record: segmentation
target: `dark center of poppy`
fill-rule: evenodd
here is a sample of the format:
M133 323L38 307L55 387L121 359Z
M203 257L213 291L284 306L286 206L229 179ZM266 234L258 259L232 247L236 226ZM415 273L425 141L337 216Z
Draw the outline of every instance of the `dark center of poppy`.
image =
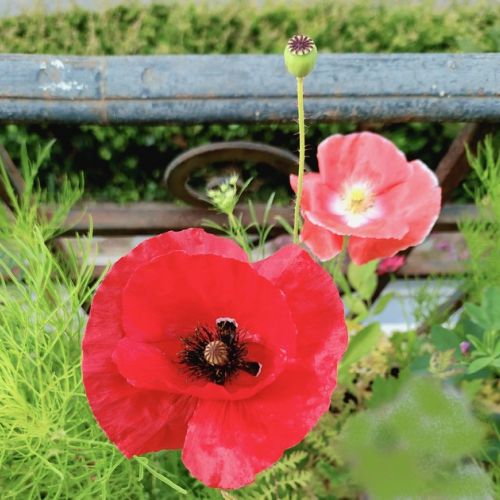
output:
M295 35L291 38L290 38L287 45L290 52L296 55L305 55L310 53L313 49L315 45L312 39L305 35Z
M247 346L235 320L231 318L219 318L216 322L216 328L198 327L193 335L180 339L185 347L179 354L180 363L185 366L192 377L199 379L204 379L222 386L236 375L239 369L257 377L261 369L260 363L246 360L247 352Z

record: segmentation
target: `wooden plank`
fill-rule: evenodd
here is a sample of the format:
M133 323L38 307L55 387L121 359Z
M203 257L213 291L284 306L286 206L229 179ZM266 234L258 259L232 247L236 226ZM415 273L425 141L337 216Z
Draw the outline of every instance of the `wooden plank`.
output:
M10 156L2 144L0 144L0 160L4 168L10 183L17 197L21 196L24 189L24 181L19 171L13 162ZM2 180L0 178L0 198L7 206L11 208L11 201Z
M464 261L466 257L465 243L461 235L456 233L442 233L429 236L428 240L414 251L407 261L404 267L397 272L397 277L420 277L432 274L452 274L464 272ZM91 259L95 266L95 276L99 276L108 265L113 263L147 238L146 234L133 236L98 236L93 238L92 245ZM70 247L78 254L79 248L74 237L64 237L59 240L65 248ZM269 242L270 252L277 250L280 245L288 243L290 239L285 237L281 237ZM255 258L260 259L260 254Z
M473 155L476 150L478 142L483 139L486 134L493 131L493 126L484 124L466 124L452 143L447 152L440 162L436 170L436 174L441 185L443 202L449 201L454 191L461 183L470 171L470 167L467 159L466 148L467 146Z
M295 81L287 73L280 55L98 56L0 55L0 121L59 121L75 123L164 123L268 121L292 121L296 119ZM320 54L314 75L306 80L306 114L309 119L325 121L407 121L411 120L450 121L500 121L500 54Z
M157 234L169 230L178 230L190 227L201 227L203 219L210 219L219 223L224 223L227 218L215 212L203 208L177 205L171 203L155 202L138 202L122 205L105 202L103 203L89 203L75 208L70 212L66 225L69 229L66 234L87 232L92 218L94 235L101 235ZM456 222L459 217L474 217L476 213L474 206L470 205L445 205L435 227L435 231L448 231L456 229ZM293 213L292 208L274 206L269 216L272 222L276 216L282 217L291 224L293 223ZM243 206L237 211L242 213L244 222L249 224L250 218L247 207ZM261 219L264 209L264 204L256 204L257 215Z
M152 202L138 202L121 205L105 202L103 203L92 203L77 207L70 212L66 225L70 228L66 234L87 232L92 217L94 235L101 235L157 234L169 230L179 230L191 227L201 227L204 219L209 219L218 223L225 223L226 217L213 211L200 207L181 206L170 203ZM274 207L271 212L271 221L276 216L281 216L289 221L293 221L293 214L290 207ZM238 212L243 212L243 220L246 225L251 221L247 207L243 207ZM257 215L261 220L264 209L264 204L256 204Z
M463 273L465 269L465 263L469 256L467 246L463 236L459 233L441 232L443 233L433 233L420 245L414 248L407 258L405 265L396 272L397 276L412 277Z

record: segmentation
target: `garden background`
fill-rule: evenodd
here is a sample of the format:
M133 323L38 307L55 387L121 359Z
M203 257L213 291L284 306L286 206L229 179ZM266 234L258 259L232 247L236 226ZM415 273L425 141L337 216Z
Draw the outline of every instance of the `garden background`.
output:
M76 9L49 15L38 12L0 20L0 52L88 55L147 54L182 54L281 53L286 39L296 32L306 31L315 41L321 52L416 52L496 52L500 50L500 3L496 1L453 2L434 2L341 0L337 1L291 2L173 2L145 5L132 4L98 12ZM43 166L40 175L44 185L53 190L63 174L74 174L84 171L87 197L123 202L141 200L170 200L160 182L166 165L181 152L206 142L252 139L296 151L295 125L268 125L119 126L17 125L0 126L0 139L17 162L20 142L27 140L29 151L36 145L55 138L50 165ZM420 158L434 169L459 129L460 124L418 123L384 125L372 123L364 126L388 136L410 159ZM309 124L307 142L312 150L322 139L335 132L347 132L355 129L354 124ZM315 169L315 154L309 154L308 162ZM466 196L460 189L455 198L464 200Z
M165 166L179 153L206 142L240 139L255 140L297 151L296 124L157 126L87 126L10 124L0 126L0 140L23 171L27 187L19 202L13 202L14 219L0 210L0 335L0 497L12 499L179 498L184 488L190 498L220 498L222 494L195 481L182 466L179 452L159 452L128 461L107 439L93 418L81 381L81 337L89 303L97 285L93 277L90 245L82 238L78 256L69 253L64 263L52 252L51 241L61 233L66 214L79 197L120 201L171 199L160 183ZM500 161L498 142L488 139L471 159L473 176L455 194L455 200L475 203L479 218L459 225L471 255L464 274L453 279L463 289L466 305L453 324L444 324L433 312L442 299L437 276L419 293L417 322L426 326L425 330L408 329L387 337L373 317L388 304L386 297L374 305L370 302L377 285L376 264L349 267L345 276L332 268L349 309L350 346L339 369L339 383L330 408L311 434L248 488L227 494L226 498L367 498L416 498L423 494L451 498L494 498L494 484L500 476L499 456L500 278ZM497 1L451 2L409 2L343 0L332 2L228 2L224 4L182 3L119 6L99 13L76 9L49 15L39 12L0 19L0 51L5 53L96 54L281 53L288 37L303 30L314 39L321 52L498 52L500 48L500 9ZM367 129L379 132L395 142L410 159L421 158L434 169L462 125L449 123L357 124L308 124L308 163L315 168L315 146L331 133ZM55 200L59 207L48 221L39 217L41 204ZM85 188L78 183L83 171ZM50 154L47 142L55 138Z

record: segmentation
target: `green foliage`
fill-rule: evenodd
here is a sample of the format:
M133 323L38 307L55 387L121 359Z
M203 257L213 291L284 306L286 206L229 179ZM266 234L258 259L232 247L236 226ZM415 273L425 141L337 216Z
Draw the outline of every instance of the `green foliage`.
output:
M149 468L145 459L128 461L106 437L97 425L90 410L81 381L81 336L86 320L85 305L89 302L95 288L93 283L89 240L79 240L79 258L68 249L63 259L51 252L51 240L62 230L61 223L82 191L82 185L63 181L57 199L50 199L36 186L36 173L49 154L50 145L40 149L35 161L29 161L25 148L20 153L26 188L18 201L2 166L0 166L0 182L6 185L13 212L0 205L0 395L0 489L2 499L68 499L111 498L144 499L148 495L142 480L145 467L150 473L163 476L163 480L179 491L184 491L165 476L167 472ZM50 218L43 215L40 204L49 201L58 203Z
M234 498L241 498L251 500L272 500L276 498L294 498L298 499L302 497L299 493L306 488L312 476L312 470L300 470L299 466L308 456L306 452L302 451L292 451L285 456L271 468L261 473L258 477L257 481L252 485L234 493Z
M224 234L238 243L246 252L250 258L264 258L266 254L266 242L274 226L270 220L270 212L274 199L274 193L269 197L262 214L258 215L252 201L248 200L248 207L251 220L247 225L243 223L242 214L238 209L238 202L251 183L252 179L247 180L243 185L238 186L238 177L235 173L218 186L207 191L207 195L211 204L216 211L226 216L228 222L221 225L209 219L203 221L204 226Z
M486 286L500 286L500 247L499 243L500 227L500 152L499 143L492 136L488 136L484 142L479 145L476 155L468 154L468 159L475 175L468 183L468 190L473 198L478 212L477 218L464 220L459 223L459 228L466 242L470 255L467 267L468 273L466 277L470 295L477 298Z
M453 349L455 354L466 369L466 374L474 374L482 370L487 370L497 374L500 370L500 313L499 309L500 299L500 287L488 287L483 291L481 303L477 305L469 302L464 305L464 311L460 320L453 330L449 330L435 326L433 330L433 340L442 350L443 346ZM456 344L461 341L466 341L470 344L466 354L462 356ZM444 345L443 338L448 344Z
M455 498L464 495L469 498L488 498L492 492L492 486L485 472L474 463L464 461L464 459L478 453L482 444L483 428L473 417L464 398L457 393L431 379L414 378L402 387L398 397L383 407L361 413L350 419L344 429L342 437L342 449L345 459L350 463L352 475L363 485L373 498L385 499L426 497Z
M348 348L341 361L338 373L338 383L346 385L350 378L350 370L353 365L372 353L376 346L378 345L383 334L379 323L371 323L351 336Z
M346 240L341 254L325 264L325 268L329 271L343 295L343 300L349 315L348 320L352 329L355 330L360 328L361 323L365 324L370 317L381 313L392 299L395 295L389 292L384 294L373 304L372 299L376 291L378 282L377 274L378 260L374 260L363 265L357 265L351 261L345 271L345 250Z
M493 417L500 407L498 398L499 324L500 285L485 286L492 248L471 268L467 281L473 291L456 326L433 325L428 335L409 331L386 338L377 324L360 325L368 315L355 313L350 321L352 339L339 369L338 384L330 408L314 429L295 449L289 450L278 464L260 474L254 484L239 491L223 492L223 498L355 498L367 492L371 497L383 499L426 496L483 498L492 497L492 479L500 479L498 463L498 424ZM132 499L181 498L185 488L192 499L218 499L222 492L205 487L191 477L181 463L180 452L160 452L128 461L115 449L95 423L85 397L80 374L80 341L85 319L84 308L95 289L89 260L90 242L81 240L82 263L71 253L62 260L51 252L51 239L59 234L69 208L82 193L81 179L61 184L54 199L38 188L36 176L49 156L50 145L39 150L35 161L30 161L26 147L20 153L26 189L18 202L2 168L0 180L6 184L15 216L0 208L0 417L0 489L3 498L128 498ZM246 225L233 213L242 191L235 178L228 180L227 187L212 193L212 200L229 221L221 230L262 256L271 225L268 217L273 199L269 199L264 222L259 222L254 210L251 225ZM488 142L479 149L478 159L484 156L478 177L488 189L478 188L477 200L487 223L474 221L473 237L494 231L494 187L497 164ZM336 272L347 295L357 295L370 313L376 265L350 266L344 274L330 263L329 270ZM48 219L40 210L40 204L57 201L57 208ZM423 316L425 300L436 303L436 291L421 297ZM470 342L469 352L461 352L460 343Z
M6 53L38 53L87 55L221 53L281 53L288 37L298 32L306 32L315 40L320 52L494 52L500 49L500 14L494 2L482 1L470 3L456 2L448 8L441 8L438 1L404 2L351 0L302 2L266 2L262 5L241 1L210 5L186 2L121 6L101 12L89 12L78 9L48 16L36 14L0 19L0 51ZM294 126L277 125L109 126L11 125L0 127L0 140L16 158L20 140L26 140L30 147L57 138L51 166L41 169L43 184L53 190L62 175L84 171L89 196L122 201L169 199L161 185L162 173L168 162L188 148L215 141L251 139L295 151ZM387 125L371 124L371 128L383 133L411 158L420 158L433 168L458 130L458 125L412 123ZM311 152L308 162L314 168L316 164L314 152L316 145L329 134L353 131L353 125L309 124L308 137Z

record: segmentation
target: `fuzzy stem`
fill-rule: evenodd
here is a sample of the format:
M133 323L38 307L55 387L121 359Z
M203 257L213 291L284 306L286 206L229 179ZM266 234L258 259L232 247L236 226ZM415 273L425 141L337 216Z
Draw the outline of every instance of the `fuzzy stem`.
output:
M298 113L299 135L299 155L298 178L296 197L294 215L293 240L294 243L299 243L300 208L303 185L305 158L305 125L304 114L303 91L303 77L297 77L297 93Z

